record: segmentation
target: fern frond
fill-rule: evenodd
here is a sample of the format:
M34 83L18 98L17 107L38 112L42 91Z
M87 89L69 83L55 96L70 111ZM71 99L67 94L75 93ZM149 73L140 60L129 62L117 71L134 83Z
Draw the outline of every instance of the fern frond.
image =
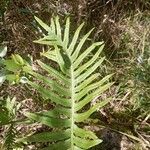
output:
M91 114L95 112L99 108L101 108L110 102L110 98L99 102L87 110L82 109L88 104L95 98L101 94L109 88L113 83L108 82L112 75L109 75L98 81L99 77L99 73L95 73L96 69L101 65L105 58L101 58L100 54L104 46L102 42L98 42L94 43L89 47L83 51L82 49L89 36L93 30L91 30L79 40L80 32L84 24L80 25L75 32L71 41L70 38L69 31L70 25L70 21L69 17L66 21L66 24L63 35L62 29L59 22L59 18L57 17L51 20L51 26L44 24L40 19L36 18L37 22L49 33L45 37L41 39L36 41L37 43L50 45L53 49L42 53L41 55L54 62L58 64L60 68L58 70L55 68L41 61L38 61L39 66L45 71L46 71L48 76L37 73L31 70L24 66L24 71L28 73L38 80L44 84L39 85L31 81L27 82L34 88L37 89L42 96L51 102L55 106L54 109L45 112L33 113L26 113L25 115L29 118L33 120L46 125L55 129L55 131L51 132L45 132L37 134L32 135L22 139L29 142L50 142L51 144L42 150L56 150L61 148L61 150L83 150L88 149L102 142L93 132L81 128L77 125L81 122L84 123L85 120L89 118ZM86 59L91 52L96 52L91 59Z
M16 130L15 121L18 122L14 119L16 119L16 113L20 106L21 105L16 103L16 98L11 99L8 97L0 107L1 110L0 111L1 112L0 117L0 126L1 124L4 128L4 136L2 148L7 150L12 150L15 144L17 135L16 132L17 134ZM1 111L2 109L2 113Z
M14 125L15 124L10 124L12 125L9 125L7 129L5 131L5 135L4 140L5 138L4 143L4 147L9 150L13 149L14 143L15 145L16 131Z

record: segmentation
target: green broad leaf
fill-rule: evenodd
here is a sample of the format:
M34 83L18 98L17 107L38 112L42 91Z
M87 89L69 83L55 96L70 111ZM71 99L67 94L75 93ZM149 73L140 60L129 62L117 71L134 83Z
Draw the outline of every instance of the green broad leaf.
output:
M59 93L66 96L70 96L70 91L68 90L69 89L62 86L58 83L50 78L47 78L37 73L32 71L28 71L28 73L32 75L38 79L38 80L43 82L44 84L49 86L51 89L51 90L56 92L59 91Z
M62 50L60 49L56 46L55 45L55 49L57 57L56 56L57 60L57 61L59 65L61 70L64 74L67 73L67 68L65 68L65 64L64 60L60 51Z
M73 51L72 58L72 62L74 62L78 56L81 49L83 45L91 33L94 29L95 28L92 29L82 38L74 52Z
M49 35L45 36L38 41L56 41L58 39L56 35L54 34L47 34Z
M78 92L82 90L88 86L89 85L91 85L89 84L93 82L94 84L94 80L99 76L99 73L97 73L91 76L90 77L80 84L75 88L76 92ZM99 81L98 83L102 85L104 83L107 81L109 81L109 80L112 76L114 74L109 74L111 75L108 75Z
M28 117L28 118L41 123L50 127L59 128L65 127L69 127L71 123L72 122L68 119L58 119L57 117L57 119L50 117L38 114L30 113L26 113L25 116Z
M75 125L74 133L75 135L81 138L86 139L93 139L94 140L99 138L91 131L86 130L78 127L76 126Z
M98 58L100 53L100 51L96 51L98 52L86 63L79 67L78 68L75 72L75 76L77 77L78 76L83 72L87 70L87 68L91 66L91 65L95 63L95 62ZM103 59L105 58L100 58Z
M12 74L8 74L7 73L6 78L10 83L16 82L14 83L19 82L20 78L18 75Z
M98 88L97 90L92 93L87 95L84 99L75 104L75 111L79 111L81 109L87 104L97 97L101 95L100 94L107 90L109 88L110 88L111 85L113 85L113 83L106 83L108 84L101 86L103 87Z
M73 64L74 68L76 69L79 65L84 59L86 56L89 56L87 55L97 47L101 45L102 45L98 50L101 54L101 52L104 46L102 44L104 43L102 42L97 42L95 43L94 43L88 48L75 60Z
M61 150L66 150L70 148L70 142L71 144L70 140L65 140L67 141L58 142L54 144L52 144L49 146L45 148L39 149L42 150L59 150L61 147Z
M60 50L56 45L55 48L56 54L57 58L56 56L57 60L58 65L59 64L61 71L65 74L66 73L66 69L64 63L65 65L65 63L60 52Z
M46 36L45 36L42 38L36 41L41 42L39 41L43 42L42 41L52 42L56 44L63 45L62 44L62 40L61 42L60 40L57 36L57 35L51 33L49 34ZM60 43L61 44L59 44L59 43Z
M93 83L85 87L83 90L81 88L80 92L78 92L75 96L76 100L79 101L79 100L90 92L91 94L92 90L97 90L95 89L100 88L100 86L106 82L107 80L108 82L108 79L113 75L109 75L105 77L101 80Z
M94 113L97 109L99 109L103 107L110 102L111 99L110 98L108 99L96 104L87 111L83 113L81 113L75 114L75 118L76 122L82 122L87 119L88 119L90 115Z
M0 57L2 58L6 56L7 52L7 46L5 46L1 45L0 48Z
M62 41L61 29L59 21L59 17L57 17L59 16L55 17L55 23L56 27L57 37L60 37L58 38Z
M64 36L63 42L64 44L63 48L66 49L67 52L67 48L69 43L69 37L70 23L70 18L67 18L65 27Z
M65 140L69 138L70 136L70 131L71 133L70 129L68 129L64 131L59 130L61 131L49 132L47 132L37 133L27 137L19 140L19 141L24 142L52 142L56 141Z
M49 51L41 53L41 56L45 56L47 58L55 62L57 62L56 55L56 54L55 50L49 50Z
M104 59L105 58L101 59L97 62L90 68L88 68L86 72L85 72L81 75L78 77L77 76L76 83L77 84L78 84L82 82L83 81L95 71L101 64L104 60Z
M64 62L64 66L66 69L70 69L71 65L71 61L69 57L66 53L66 52L61 49L60 52L60 54Z
M38 64L45 70L57 79L61 81L62 81L68 85L70 85L70 82L67 77L66 77L59 72L55 70L51 67L45 64L40 61L38 61Z
M51 27L50 25L51 29L51 31L55 36L56 34L56 30L55 23L53 18L51 18Z
M99 73L96 73L92 75L84 81L77 86L75 88L75 92L78 92L85 88L85 87L95 81L100 75Z
M36 40L32 42L45 45L54 46L52 45L57 45L62 46L62 43L58 42L59 41L55 41L41 40Z
M35 16L34 19L35 17L35 19L43 29L44 29L49 33L51 33L51 28L40 19L39 18Z
M45 89L45 88L33 82L29 81L28 82L31 86L39 91L39 93L41 93L44 98L48 99L52 102L57 103L55 104L59 104L63 106L70 107L71 106L71 102L67 99L59 97L58 95L52 92L48 92L51 91L49 89Z
M15 72L19 71L21 68L21 66L20 65L15 63L14 60L10 59L4 61L4 64L6 67L5 66L6 70L10 71Z
M75 33L72 40L70 45L67 51L68 51L69 55L71 55L71 54L74 50L74 48L77 42L80 32L84 25L84 23L82 23L78 28Z
M99 139L95 140L88 140L77 137L74 137L74 141L75 145L79 147L87 150L88 149L92 147L101 143L103 141Z
M25 63L23 59L20 55L16 54L11 56L12 57L12 61L13 59L15 63L22 66L22 65L26 64Z
M30 74L30 72L33 72L33 67L31 66L23 66L22 69L23 72L27 74Z
M41 114L47 116L55 118L60 118L61 116L65 117L64 116L68 117L72 117L70 116L71 112L71 109L62 107L61 106L57 106L57 107L49 111L42 112Z

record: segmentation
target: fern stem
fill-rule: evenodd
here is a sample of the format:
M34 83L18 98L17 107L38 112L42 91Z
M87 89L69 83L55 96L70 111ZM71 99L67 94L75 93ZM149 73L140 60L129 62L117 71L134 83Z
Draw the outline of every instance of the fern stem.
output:
M75 89L75 85L74 80L75 82L74 75L74 70L72 65L71 68L71 100L72 104L71 109L71 150L74 150L74 112L75 108L74 110L75 102L75 92L74 94Z

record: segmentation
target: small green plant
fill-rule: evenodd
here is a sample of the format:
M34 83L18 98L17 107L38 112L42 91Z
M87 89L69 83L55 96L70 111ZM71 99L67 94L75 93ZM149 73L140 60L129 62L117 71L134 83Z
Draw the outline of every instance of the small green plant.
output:
M9 96L6 100L4 99L0 99L0 126L2 126L4 128L3 143L0 143L0 149L4 149L2 150L8 149L12 149L15 144L16 132L15 126L16 120L16 116L17 112L20 107L20 104L17 104L15 96L13 99L10 99Z
M6 76L5 74L7 80L11 83L18 83L23 80L21 80L23 75L24 75L23 72L23 67L27 65L29 65L27 61L24 59L18 54L15 54L11 55L11 58L5 60L3 64L4 64L6 72Z
M46 147L40 150L60 150L79 150L88 149L102 142L92 131L85 130L83 127L84 121L90 117L97 109L101 108L109 102L110 98L104 100L97 103L93 106L89 107L90 102L101 94L109 88L113 84L108 82L109 78L113 75L109 75L100 80L99 78L100 74L95 72L97 68L101 65L104 59L99 56L104 46L102 42L93 43L93 44L83 51L82 49L83 45L88 38L93 29L91 30L79 40L79 35L82 28L84 24L81 24L75 32L75 33L71 42L69 35L70 21L69 17L66 21L66 25L64 30L64 34L62 35L61 27L59 22L59 18L51 19L51 26L47 25L39 19L40 18L35 17L36 21L47 31L48 35L46 35L42 38L34 42L50 46L50 50L46 52L41 53L41 55L46 57L49 61L47 62L55 62L55 66L51 66L39 60L37 62L40 67L43 71L44 75L41 74L34 71L30 67L26 66L24 67L24 71L32 75L34 79L38 80L42 84L39 84L36 82L29 80L28 83L39 92L42 96L44 98L52 104L53 104L54 108L49 110L35 113L26 113L25 115L30 119L53 128L53 131L49 132L44 132L32 135L22 139L22 141L35 142L46 142L50 143ZM91 52L93 53L92 57L87 59L87 58Z
M7 46L0 46L0 86L2 85L5 80L9 81L10 84L13 84L21 82L25 82L25 79L23 71L23 67L26 66L30 66L29 63L18 54L14 54L9 58L3 58L6 56L7 52Z

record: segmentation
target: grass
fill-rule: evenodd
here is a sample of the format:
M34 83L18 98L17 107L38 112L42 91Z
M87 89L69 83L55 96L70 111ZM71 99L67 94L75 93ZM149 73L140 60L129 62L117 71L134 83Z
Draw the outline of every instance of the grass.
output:
M150 35L149 30L150 26L149 15L141 12L137 12L134 16L127 17L122 20L122 24L120 24L120 28L124 29L120 36L118 48L117 48L112 56L105 70L116 73L114 79L116 82L116 87L113 88L117 89L110 94L115 97L115 101L108 110L108 111L112 112L107 114L113 117L109 127L117 129L119 125L119 130L126 133L126 134L133 135L140 138L147 145L149 145L148 133L149 134L148 130L150 127L149 123L150 105L150 66L149 62L150 54ZM146 149L145 145L139 146L144 148L142 149Z

